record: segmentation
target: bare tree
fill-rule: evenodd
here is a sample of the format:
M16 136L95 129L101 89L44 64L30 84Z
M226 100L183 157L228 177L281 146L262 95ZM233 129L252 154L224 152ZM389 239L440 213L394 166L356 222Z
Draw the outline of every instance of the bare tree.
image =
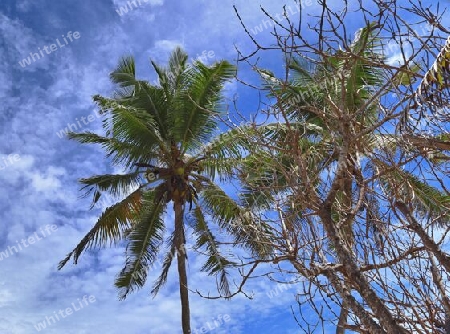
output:
M265 45L252 35L236 8L237 16L256 48L249 54L239 53L239 60L259 72L268 100L260 112L268 121L253 127L248 137L247 156L242 162L239 175L244 185L243 199L271 228L274 266L297 280L297 299L299 308L293 311L299 325L308 334L320 328L333 327L337 333L450 333L450 309L449 290L450 256L447 252L450 226L450 196L448 184L450 140L448 103L450 82L450 35L441 22L444 11L437 5L425 7L421 1L345 1L336 6L320 0L321 15L310 18L299 3L299 17L294 19L285 9L284 16L273 16L262 7L262 11L272 23L272 44ZM286 60L283 67L270 69L260 68L258 61L269 50L277 52ZM361 29L355 32L347 28L359 21ZM310 322L313 311L316 319Z

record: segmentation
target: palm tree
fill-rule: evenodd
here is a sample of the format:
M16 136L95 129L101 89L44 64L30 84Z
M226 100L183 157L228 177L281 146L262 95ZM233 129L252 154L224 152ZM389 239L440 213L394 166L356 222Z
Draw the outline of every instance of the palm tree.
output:
M437 159L446 159L446 155L439 150L450 150L450 143L443 138L423 138L416 136L381 133L376 130L381 127L382 113L379 108L381 96L374 94L385 83L382 67L373 64L385 62L377 39L377 28L373 23L358 32L347 49L323 56L313 67L297 58L290 59L287 64L293 77L286 83L267 70L258 70L265 82L265 87L276 100L275 111L285 119L285 123L274 123L259 128L261 138L266 138L272 149L254 147L249 155L243 162L243 171L241 178L245 186L244 196L249 206L269 209L280 194L290 196L290 185L286 179L286 171L291 170L293 175L298 162L292 152L299 152L307 167L308 183L299 175L296 186L306 193L311 182L319 194L329 186L321 177L326 169L332 167L341 175L341 183L332 206L332 218L337 222L347 221L346 214L357 202L354 194L360 190L361 178L374 178L377 187L401 201L412 203L417 213L438 217L437 223L450 223L450 219L439 215L449 209L450 196L421 180L411 172L393 167L385 157L399 151L420 152L426 149L435 151ZM365 213L366 225L374 225L374 231L380 231L380 204L374 194L366 193L360 207ZM281 227L286 229L295 224L294 220L301 220L303 209L292 195L292 201L287 200L283 209L286 218ZM356 246L353 231L354 219L341 226L339 233L350 249ZM350 307L344 299L341 308L336 333L344 334ZM342 127L352 127L351 132L355 138L343 138L347 130ZM338 119L336 109L346 117L345 121ZM344 157L339 153L345 144L347 151ZM389 172L378 174L380 170ZM273 185L276 178L276 190ZM446 61L446 72L449 67Z
M124 167L128 173L117 175L99 175L79 180L88 194L93 194L93 206L105 192L118 199L117 203L107 208L101 215L95 225L59 265L60 270L72 257L75 264L83 251L121 242L126 244L126 264L114 282L119 291L119 298L123 299L132 291L143 286L146 281L149 268L155 261L163 243L167 248L160 276L154 283L151 294L156 294L166 281L169 269L176 252L182 313L182 333L190 333L190 316L185 245L186 241L185 228L186 218L192 224L196 238L195 248L203 248L208 257L202 269L212 275L219 275L218 289L224 297L230 296L230 288L227 279L227 268L233 263L221 255L218 243L207 220L212 221L231 235L235 244L243 245L255 255L264 257L268 255L268 247L255 241L265 239L264 227L247 211L225 193L214 181L215 174L227 178L240 154L239 150L232 150L233 134L229 133L210 139L217 127L218 117L224 106L221 93L224 83L235 75L235 67L223 60L208 67L200 62L187 65L188 55L178 47L171 54L167 67L162 67L151 61L159 79L159 85L151 85L146 81L136 79L134 58L124 57L109 78L119 87L112 98L106 98L98 95L93 97L103 116L104 136L89 132L69 134L69 138L85 143L101 144L114 165ZM171 237L164 242L164 235L167 225L163 218L169 204L173 202L174 220Z

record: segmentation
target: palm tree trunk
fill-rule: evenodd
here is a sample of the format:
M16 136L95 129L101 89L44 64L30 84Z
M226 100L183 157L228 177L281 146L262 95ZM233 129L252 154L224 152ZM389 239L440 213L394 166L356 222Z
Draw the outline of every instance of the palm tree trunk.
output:
M183 215L184 211L182 202L176 199L174 203L175 219L175 242L177 253L177 260L179 280L180 298L181 302L182 320L182 326L183 334L191 334L190 321L190 312L188 290L188 284L186 268L186 258L184 241L184 232Z

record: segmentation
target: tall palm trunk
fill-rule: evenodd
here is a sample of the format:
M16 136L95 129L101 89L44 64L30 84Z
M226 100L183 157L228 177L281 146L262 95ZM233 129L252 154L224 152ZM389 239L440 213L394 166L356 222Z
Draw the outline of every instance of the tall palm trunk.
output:
M188 292L188 284L186 268L186 258L184 241L183 207L183 203L179 200L177 198L174 202L175 220L175 243L177 254L177 261L179 280L180 298L181 302L182 320L182 324L183 334L191 334L190 321L190 312Z

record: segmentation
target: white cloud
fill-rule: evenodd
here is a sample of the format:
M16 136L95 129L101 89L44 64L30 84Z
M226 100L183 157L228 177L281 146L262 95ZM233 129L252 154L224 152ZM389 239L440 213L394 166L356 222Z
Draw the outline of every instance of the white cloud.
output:
M115 1L100 14L108 17L91 17L89 22L78 12L69 18L66 11L71 11L67 3L59 9L52 5L47 8L51 23L46 31L19 15L13 19L2 14L0 4L0 31L8 47L0 55L0 63L9 65L0 68L0 95L6 112L4 121L7 131L0 134L0 161L11 153L20 155L20 160L0 171L0 181L5 188L0 195L1 218L5 225L0 241L0 252L15 244L16 240L28 237L48 224L59 226L56 232L1 261L2 273L0 280L0 304L2 311L0 318L0 333L33 333L35 324L59 309L69 307L73 301L87 294L95 296L96 302L47 328L44 333L92 333L92 328L109 334L122 333L175 333L180 333L180 307L175 263L170 273L168 283L154 300L150 298L151 283L159 274L157 270L151 273L148 285L122 302L117 300L114 278L124 264L124 249L119 247L83 254L77 267L69 264L61 271L56 270L58 262L75 247L97 220L99 211L88 212L89 199L79 200L77 179L111 170L99 148L86 148L57 136L56 132L83 116L91 114L95 108L91 100L93 94L110 95L112 86L108 79L120 56L131 53L136 56L138 76L148 78L152 75L148 61L150 55L165 63L167 55L174 46L180 44L186 48L191 59L204 50L214 50L217 59L235 57L233 42L241 42L243 32L229 1L221 4L199 1L171 4L156 0L142 5L120 19L114 10L128 1ZM267 315L277 311L280 304L284 307L294 298L289 292L283 293L275 302L267 300L266 291L272 283L251 283L246 290L255 292L255 300L251 301L240 296L229 301L219 300L206 300L191 294L192 328L199 328L219 315L230 314L231 322L218 328L213 333L244 333L250 320L258 321L259 314ZM23 68L18 63L23 58L67 31L74 30L75 25L81 32L80 42ZM205 259L191 255L189 259L189 281L192 288L216 295L215 279L199 271ZM258 23L264 17L254 2L238 6L244 20L250 25ZM29 13L34 9L29 1L16 2L20 13ZM101 121L89 123L83 130L101 130ZM226 91L230 94L236 91L236 81L226 85ZM269 10L279 10L279 5L265 0ZM103 19L99 25L94 25L94 18ZM167 223L173 225L173 218L168 214ZM65 26L68 19L78 20Z

